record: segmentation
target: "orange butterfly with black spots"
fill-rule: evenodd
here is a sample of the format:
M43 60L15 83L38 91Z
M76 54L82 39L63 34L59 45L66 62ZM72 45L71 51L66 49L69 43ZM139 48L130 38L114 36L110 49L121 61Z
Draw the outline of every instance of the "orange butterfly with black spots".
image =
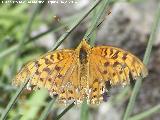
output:
M105 100L106 92L108 89L106 83L112 86L117 85L127 85L130 81L129 74L131 74L133 79L137 79L139 77L146 77L148 73L147 69L143 63L135 56L129 52L126 51L119 48L114 47L110 46L104 46L90 47L90 45L83 39L79 46L74 50L70 49L66 49L58 50L51 52L47 53L39 58L32 61L25 65L16 76L12 83L17 86L18 86L25 82L26 78L29 77L30 79L28 83L29 87L39 88L43 88L41 87L47 88L51 95L58 95L58 101L65 104L71 101L75 101L76 104L82 102L85 98L88 104L98 104L104 100Z

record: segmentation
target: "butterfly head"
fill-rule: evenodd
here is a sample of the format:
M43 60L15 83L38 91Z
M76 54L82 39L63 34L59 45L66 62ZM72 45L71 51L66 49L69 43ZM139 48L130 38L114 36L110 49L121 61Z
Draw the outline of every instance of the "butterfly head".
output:
M91 47L90 46L85 39L83 39L77 48L78 52L79 51L82 49L86 51L88 51Z
M88 62L87 58L88 54L90 51L91 47L90 46L84 38L76 49L77 52L79 56L80 63L82 64L86 64Z

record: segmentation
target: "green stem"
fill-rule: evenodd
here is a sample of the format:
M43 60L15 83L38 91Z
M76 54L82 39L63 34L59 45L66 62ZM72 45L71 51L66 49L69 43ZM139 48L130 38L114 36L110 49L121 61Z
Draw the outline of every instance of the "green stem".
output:
M41 6L41 4L38 4L33 13L31 16L31 17L27 25L26 29L24 33L21 41L19 42L18 47L14 61L14 64L12 69L12 71L13 69L12 74L15 72L17 57L18 59L19 53L20 51L23 46L24 42L26 39L29 32L34 19ZM24 83L26 84L21 85L21 86L16 93L14 97L10 100L8 105L7 106L7 107L1 117L1 120L5 120L6 117L12 107L15 103L17 99L27 84L27 83L29 80L29 79Z
M55 49L55 46L57 48L58 47L57 44L59 45L61 42L63 42L63 41L69 34L70 33L73 31L77 24L78 25L84 18L85 15L85 17L100 3L98 2L102 2L100 1L102 0L98 1L88 10L90 11L85 12L87 13L83 15L83 18L79 19L79 21L77 21L76 25L73 26L67 31L66 32L63 36L62 34L62 38L61 36L59 40L58 40L60 43L56 43L56 45L51 49ZM15 45L11 47L4 51L0 53L0 58L4 58L2 57L6 56L11 53L17 50L18 49L18 45ZM38 38L43 36L47 34L48 33L49 33L54 29L56 28L53 27L43 33L40 34L32 38L27 41L25 41L25 44L33 40L38 39ZM61 28L57 28L55 31L57 31L57 29L59 30Z
M160 113L160 104L158 105L157 105L154 107L148 110L134 116L128 119L131 120L144 120L144 119L149 117L150 116L158 112Z
M58 47L69 35L84 19L86 17L87 17L90 12L103 0L97 0L97 1L92 4L92 5L82 17L78 20L76 22L73 26L70 27L72 28L70 28L60 37L51 50L52 51L58 48Z
M104 0L102 5L98 12L98 14L97 14L95 19L90 27L86 33L84 37L86 39L88 39L89 35L95 30L98 24L99 20L103 14L105 10L109 5L110 0Z
M49 113L52 108L52 107L55 102L56 98L52 98L54 99L50 101L50 102L45 109L41 115L39 119L40 120L46 120Z
M26 41L25 41L24 45L25 43L25 45L30 43L31 42L32 42L41 37L53 31L54 29L54 33L55 32L65 27L66 26L61 27L63 26L59 27L55 29L55 27L52 27L44 32L37 35L33 37ZM0 59L10 54L18 49L18 44L14 45L10 47L6 50L1 52L0 55Z
M25 30L21 40L20 41L18 45L18 46L15 57L13 61L14 61L13 64L14 62L12 69L12 76L16 71L16 63L21 50L22 50L23 47L26 40L27 42L28 39L30 30L33 22L38 12L43 4L37 4L37 5L30 18L28 22Z
M16 93L9 102L6 108L2 114L1 119L0 120L5 120L7 116L7 115L9 112L11 108L12 108L19 96L20 95L27 84L29 80L29 78L28 78L23 85L22 84Z
M82 104L81 107L81 113L80 117L81 115L80 120L88 120L89 118L89 108L87 104L87 100L85 99Z
M75 105L74 102L71 104L65 109L63 111L60 115L57 116L55 120L58 120L67 112Z
M146 50L143 61L145 65L146 64L147 65L149 60L152 48L154 42L156 37L156 33L160 19L160 4L157 12L157 13L155 17L155 22L154 22L151 34L149 40ZM138 79L140 80L137 80L135 85L131 96L126 110L124 115L123 120L128 120L129 117L134 107L135 101L138 93L142 84L142 79Z

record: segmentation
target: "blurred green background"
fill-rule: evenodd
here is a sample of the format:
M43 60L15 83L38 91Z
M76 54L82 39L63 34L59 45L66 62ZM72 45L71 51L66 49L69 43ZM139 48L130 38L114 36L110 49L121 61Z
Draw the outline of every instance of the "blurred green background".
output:
M52 49L58 39L62 35L84 14L86 10L94 1L88 0L69 0L64 4L57 0L58 3L51 4L46 0L43 4L33 3L17 3L12 0L10 2L4 1L0 1L0 97L0 115L4 111L10 100L14 95L17 89L17 88L11 85L12 80L18 70L27 62L34 59ZM142 60L144 55L149 37L151 33L157 8L158 8L159 0L118 0L120 1L112 0L109 7L104 11L102 17L100 18L98 27L92 32L91 39L95 39L95 45L110 45L122 48L133 53ZM148 110L155 106L159 106L156 112L142 119L145 120L160 120L160 78L160 29L158 29L157 33L148 65L149 75L143 82L133 110L132 116ZM132 91L131 89L133 86L127 87L116 87L111 89L111 96L108 102L105 102L99 105L83 107L79 106L72 107L61 119L64 120L83 120L121 120L124 113ZM29 92L31 91L24 90L13 107L9 112L6 120L39 120L45 108L51 100L48 93L45 89L35 91ZM95 19L100 7L95 10L84 20L81 23L75 30L70 33L69 37L66 38L58 48L58 49L67 48L75 48L83 37L87 30ZM55 103L51 108L47 120L55 120L57 115L59 115L67 106L59 106ZM88 111L85 115L82 110ZM130 120L140 120L136 118ZM106 14L110 11L109 15ZM83 115L88 117L83 117Z

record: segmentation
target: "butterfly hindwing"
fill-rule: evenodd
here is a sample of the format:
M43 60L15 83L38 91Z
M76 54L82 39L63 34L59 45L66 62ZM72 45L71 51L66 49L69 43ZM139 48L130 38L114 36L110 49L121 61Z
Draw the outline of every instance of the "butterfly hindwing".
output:
M105 82L102 75L101 71L100 71L98 66L97 66L93 60L93 59L96 60L97 60L96 58L92 58L92 61L90 58L89 69L89 77L90 75L89 80L89 86L90 90L89 103L92 104L99 104L103 99L103 97L102 96L105 91Z
M76 64L75 62L73 67L69 67L72 69L68 69L68 73L67 73L64 81L59 89L60 89L59 96L59 103L69 103L74 101L77 102L80 98L80 91L78 91L79 85L79 80L78 73L79 75L78 68L77 62Z

